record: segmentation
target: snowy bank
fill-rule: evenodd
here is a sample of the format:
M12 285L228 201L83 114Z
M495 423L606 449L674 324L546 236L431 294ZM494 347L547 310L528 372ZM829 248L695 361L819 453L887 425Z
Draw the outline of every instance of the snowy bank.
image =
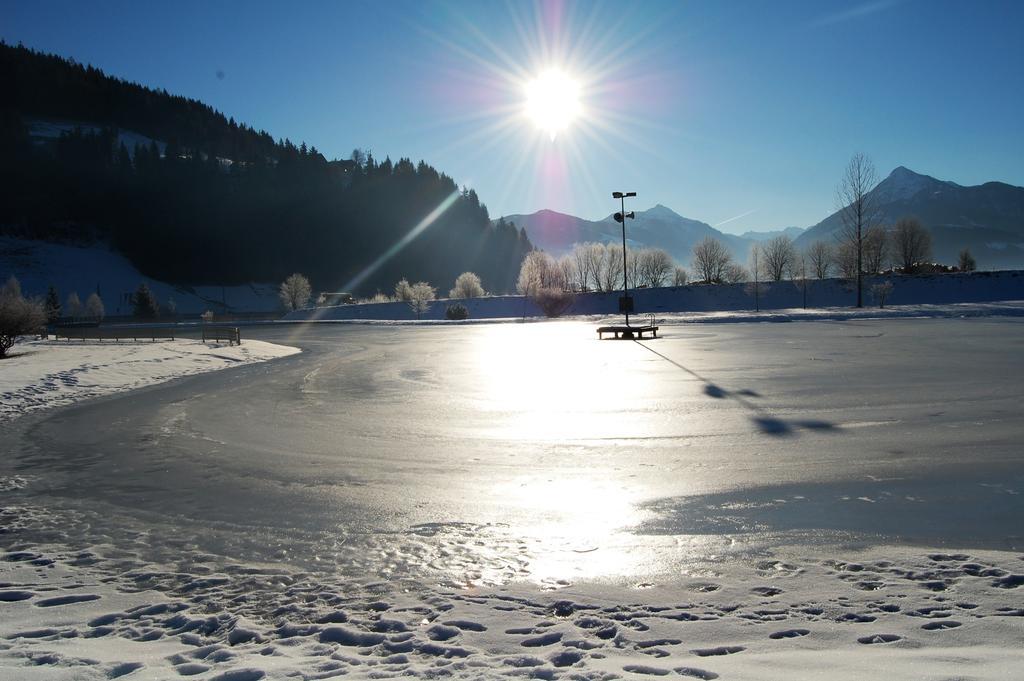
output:
M301 351L297 348L254 340L246 340L240 345L230 346L187 339L157 342L96 341L92 342L42 340L22 342L16 345L8 358L0 361L0 420L7 420L31 411L65 405L81 400L146 386L180 377L288 356Z
M880 308L851 308L785 309L760 312L748 311L726 311L658 314L656 318L660 325L670 325L700 323L742 323L816 321L840 321L915 318L941 319L987 317L1024 317L1024 301L1006 301L990 303L969 303L938 305L922 304Z
M656 323L661 326L719 323L739 323L876 320L883 319L951 319L997 317L1024 317L1024 300L982 303L929 304L855 308L846 307L800 308L756 311L752 310L679 312L655 313ZM566 315L553 320L542 318L502 317L460 320L426 319L418 320L364 319L310 319L308 323L338 323L358 325L393 326L434 326L518 323L541 323L546 321L580 321L595 323L621 323L622 317L618 315L597 314L593 315ZM647 322L646 315L634 315L633 320Z
M124 256L102 244L80 246L6 237L0 237L0 276L3 280L12 275L18 278L26 295L43 296L50 285L55 286L62 302L72 292L77 292L82 301L94 290L102 296L108 317L131 315L130 297L141 283L146 283L164 310L172 299L179 314L197 314L209 309L219 314L258 311L274 311L279 309L277 285L268 283L227 286L182 286L165 283L145 276Z
M886 305L943 305L965 303L1024 300L1024 271L999 271L915 276L889 276L867 277L864 284L864 304L870 307L874 302L869 291L874 284L889 281L894 285ZM748 284L692 285L632 290L637 314L681 312L752 311L756 303ZM782 310L807 307L811 309L822 308L851 307L855 304L855 294L844 279L807 280L806 293L792 281L761 283L758 304L761 310ZM464 300L438 300L420 317L424 320L444 320L447 306L456 303L464 304L471 319L542 317L542 312L533 302L521 296L494 296ZM395 302L306 309L290 312L284 320L415 320L416 316L407 303ZM577 295L564 316L617 314L620 291L603 293L585 293Z

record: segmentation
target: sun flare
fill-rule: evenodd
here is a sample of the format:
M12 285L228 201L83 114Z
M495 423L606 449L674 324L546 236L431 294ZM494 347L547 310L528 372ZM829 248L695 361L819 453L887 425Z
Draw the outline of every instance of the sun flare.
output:
M527 116L542 130L554 139L558 133L563 132L581 114L580 89L578 81L560 70L551 69L542 73L525 85L526 104L525 108Z

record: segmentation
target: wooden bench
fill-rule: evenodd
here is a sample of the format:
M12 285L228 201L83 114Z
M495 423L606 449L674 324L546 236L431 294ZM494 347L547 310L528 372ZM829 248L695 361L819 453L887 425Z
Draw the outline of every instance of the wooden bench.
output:
M239 327L217 326L208 326L204 325L202 328L202 339L204 343L210 341L220 341L227 340L229 345L236 344L241 344Z
M601 340L605 334L613 334L614 339L624 340L643 339L645 333L650 333L652 338L657 338L657 332L659 327L654 325L632 326L616 325L618 326L603 326L598 328L597 332Z

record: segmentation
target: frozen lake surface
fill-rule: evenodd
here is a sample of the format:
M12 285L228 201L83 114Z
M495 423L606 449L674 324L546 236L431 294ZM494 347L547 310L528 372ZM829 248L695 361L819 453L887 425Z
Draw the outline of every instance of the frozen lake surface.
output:
M9 551L46 548L58 556L85 555L84 566L128 577L134 588L175 600L200 592L202 603L254 621L264 640L290 608L307 624L325 611L314 596L281 595L299 579L343 590L365 619L374 602L399 592L423 605L440 594L516 593L524 599L586 593L613 604L625 594L657 607L667 592L726 593L778 576L807 575L807 600L836 598L833 582L863 594L861 616L894 579L910 580L921 599L937 598L971 574L994 570L973 598L996 614L1024 607L1024 592L1013 579L992 591L992 581L1024 572L1018 553L1024 550L1024 449L1024 319L976 319L707 325L665 328L666 338L640 342L596 341L592 324L563 322L443 327L300 325L251 330L252 337L303 348L293 357L190 378L2 424L3 540ZM1007 641L1020 636L1022 617L1001 617L998 627L961 644L993 646L975 673L993 678L1021 657ZM838 555L873 556L877 566L847 584ZM611 673L610 654L581 655L564 666ZM549 654L566 634L538 644L547 654L524 668L562 668ZM518 669L495 639L484 656L503 670ZM364 648L383 660L382 640L340 643ZM866 625L852 630L849 641L886 633ZM422 665L409 658L392 672L422 672ZM612 646L645 659L647 646ZM204 574L227 581L195 586ZM789 602L778 613L797 613L800 603ZM816 647L846 649L825 639Z

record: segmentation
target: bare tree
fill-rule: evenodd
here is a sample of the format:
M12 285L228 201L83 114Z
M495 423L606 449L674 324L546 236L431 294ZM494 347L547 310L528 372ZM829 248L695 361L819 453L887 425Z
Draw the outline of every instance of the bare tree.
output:
M749 259L749 266L748 271L751 281L745 289L748 295L753 295L755 302L755 311L759 311L760 296L767 291L767 285L763 282L765 275L765 268L764 245L756 243L752 247Z
M94 292L87 299L85 305L85 312L86 316L94 319L100 321L105 317L105 308L101 298L98 294Z
M585 255L587 260L587 265L588 275L593 282L594 289L598 291L604 290L602 287L604 276L603 272L606 258L606 247L600 243L591 243L586 245Z
M46 325L46 310L42 301L26 299L22 294L18 280L12 276L0 291L0 358L4 358L19 336L39 332Z
M673 286L679 287L684 286L688 283L688 278L689 278L687 270L681 267L677 266L674 269Z
M535 250L527 254L522 263L517 283L517 290L521 295L532 296L540 289L552 289L565 290L565 281L563 275L555 260L546 252Z
M601 269L601 290L606 291L614 291L622 287L623 267L622 247L616 244L611 244L604 247L604 256Z
M575 243L572 251L569 256L572 258L575 278L575 283L577 290L583 292L588 290L591 277L590 266L590 262L587 253L590 244L582 243Z
M425 282L417 282L410 287L410 299L408 304L419 320L423 313L428 311L436 297L436 289Z
M568 291L579 290L583 290L579 285L579 277L575 265L574 259L569 255L564 255L556 262L562 279L564 289Z
M449 294L449 298L458 299L463 299L483 297L485 293L479 276L472 272L464 272L458 276L452 289Z
M916 265L927 260L931 257L931 236L929 231L914 217L898 219L892 231L892 243L895 261L902 267L904 273L912 273Z
M840 242L836 248L835 255L835 263L839 271L841 277L850 281L856 284L857 276L857 249L855 244L848 242Z
M835 253L833 248L828 244L822 241L815 241L808 249L806 254L810 267L817 279L823 279L827 277L831 268L835 261Z
M858 152L850 159L836 192L836 202L842 225L839 235L840 241L852 246L855 264L857 307L863 307L863 275L864 239L868 229L876 224L878 215L877 205L871 192L877 183L877 174L873 164L867 156Z
M726 247L721 242L709 236L694 246L692 267L696 275L705 283L719 283L723 281L726 268L730 265L732 258Z
M807 297L809 270L808 256L804 253L799 253L790 268L790 276L797 288L801 291L802 297L802 305L805 310L807 307Z
M722 277L722 282L733 284L749 281L750 277L749 272L742 266L731 261L724 269Z
M299 273L294 273L287 277L281 285L279 291L279 297L286 310L294 310L301 309L307 306L311 296L311 288L309 280L303 275Z
M648 287L653 286L649 281L649 249L634 249L630 250L628 260L630 264L630 283L632 288Z
M524 258L517 283L518 292L536 303L547 317L559 316L572 303L573 295L566 289L569 285L559 264L548 254L542 251L532 251Z
M639 251L637 261L637 272L636 279L641 284L652 288L666 286L673 273L674 265L672 258L665 250L652 248Z
M958 262L958 269L962 272L972 272L976 270L976 260L967 248L965 248L959 253Z
M638 275L640 263L640 249L633 248L627 250L627 275L629 283L629 287L634 289L639 287L641 282L638 279Z
M761 248L763 252L763 266L768 277L777 282L782 280L795 260L796 252L791 238L785 235L780 235L764 243Z
M890 240L886 230L882 226L874 225L868 229L863 238L863 245L862 272L870 274L878 274L885 268L890 259L889 247Z

